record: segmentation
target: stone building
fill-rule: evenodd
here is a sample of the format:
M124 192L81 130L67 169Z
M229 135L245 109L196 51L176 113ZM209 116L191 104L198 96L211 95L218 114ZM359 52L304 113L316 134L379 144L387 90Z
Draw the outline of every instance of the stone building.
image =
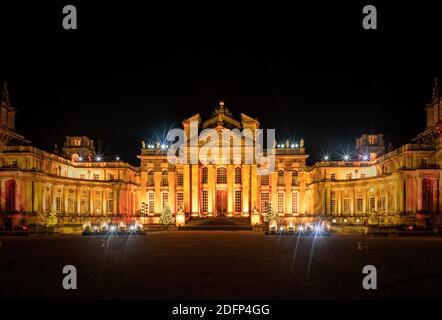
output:
M109 223L128 223L157 224L162 211L167 205L176 217L176 224L184 224L193 217L207 217L224 216L249 218L251 224L261 224L265 214L271 206L281 218L281 223L287 226L311 222L326 221L337 226L355 226L369 224L402 225L439 223L440 199L439 191L442 156L441 124L442 120L442 101L436 82L431 100L427 107L427 128L409 143L394 150L386 149L382 134L365 134L356 140L355 156L338 160L327 159L308 166L306 162L308 157L303 140L279 142L272 148L265 148L256 140L251 141L242 133L260 129L260 123L255 119L243 113L237 120L221 101L210 118L203 121L198 113L182 122L186 138L180 149L186 151L186 161L172 163L169 158L172 145L160 142L148 143L142 142L139 167L118 160L105 162L96 152L94 141L84 136L68 136L60 153L50 153L36 148L27 140L15 132L15 109L11 104L8 91L5 84L0 105L0 229L17 229L37 226L40 219L53 212L58 216L58 225L66 230L89 226L102 226ZM194 151L199 156L208 143L219 146L218 154L210 154L210 161L189 161ZM265 165L258 161L259 156L274 155L274 165L269 172L263 171ZM229 137L221 134L229 128ZM192 130L197 131L197 136L192 138Z

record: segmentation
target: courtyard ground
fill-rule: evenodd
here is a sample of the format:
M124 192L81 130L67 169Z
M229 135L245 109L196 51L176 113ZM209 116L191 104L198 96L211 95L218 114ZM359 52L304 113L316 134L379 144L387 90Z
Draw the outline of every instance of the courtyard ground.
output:
M358 249L358 242L362 241L362 235L338 234L327 237L267 236L261 233L244 231L235 232L223 231L155 232L144 236L98 237L0 237L0 299L36 298L75 299L319 299L442 298L442 237L367 237L368 248L362 242ZM365 265L375 265L378 275L378 290L365 291L362 286L362 270ZM68 290L62 289L62 268L66 265L74 265L78 272L78 290Z

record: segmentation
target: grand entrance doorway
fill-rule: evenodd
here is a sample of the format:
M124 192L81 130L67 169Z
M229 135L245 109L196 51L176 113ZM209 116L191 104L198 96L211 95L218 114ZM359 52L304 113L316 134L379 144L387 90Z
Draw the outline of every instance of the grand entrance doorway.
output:
M225 190L217 190L216 197L216 204L217 216L225 216L227 213L227 191Z

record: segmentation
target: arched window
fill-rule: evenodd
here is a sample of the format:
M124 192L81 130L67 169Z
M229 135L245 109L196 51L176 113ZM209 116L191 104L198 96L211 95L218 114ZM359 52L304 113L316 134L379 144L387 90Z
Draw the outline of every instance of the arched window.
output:
M166 171L162 171L161 182L161 186L168 186L168 172Z
M153 171L149 171L148 173L147 182L147 186L152 187L150 186L154 186L154 175Z
M227 183L227 172L226 168L222 167L217 169L217 183L223 184Z
M298 171L294 170L292 173L292 184L293 186L297 186L299 182L298 177Z
M279 186L283 186L284 184L284 174L283 170L279 170L278 173L278 184Z
M180 171L178 172L177 173L177 186L182 187L183 185L183 173L184 172Z
M235 184L240 184L241 182L241 169L242 168L238 167L236 168L235 169Z
M269 175L261 175L261 186L268 186L269 184Z
M207 184L208 182L208 168L206 167L205 166L202 170L202 182L203 184Z

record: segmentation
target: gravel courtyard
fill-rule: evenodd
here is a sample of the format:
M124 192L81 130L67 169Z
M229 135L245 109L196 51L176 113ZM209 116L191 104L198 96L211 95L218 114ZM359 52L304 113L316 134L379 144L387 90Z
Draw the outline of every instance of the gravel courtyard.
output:
M258 232L200 231L160 232L143 236L99 237L52 237L48 238L8 237L0 238L0 299L44 299L48 298L63 299L365 299L438 298L442 297L442 238L432 237L371 237L358 248L358 243L363 240L361 235L349 235L339 234L326 237L268 236ZM69 264L76 266L78 273L78 290L64 290L62 286L62 267ZM373 265L377 268L378 290L365 291L362 286L362 270L365 265Z

